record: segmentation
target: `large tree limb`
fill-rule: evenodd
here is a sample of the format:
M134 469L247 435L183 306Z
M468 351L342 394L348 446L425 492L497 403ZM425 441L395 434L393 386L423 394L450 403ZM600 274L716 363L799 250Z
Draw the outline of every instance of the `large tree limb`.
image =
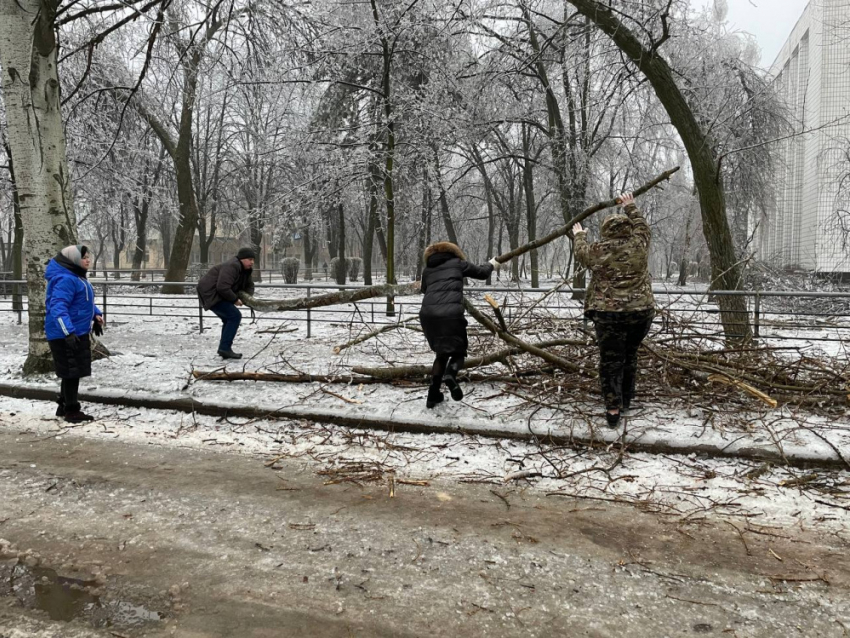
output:
M590 206L575 216L566 224L543 237L514 249L495 258L500 263L505 263L516 257L549 243L560 237L572 234L572 226L582 221L591 215L602 210L616 206L620 202L616 199L611 199ZM666 171L659 176L634 190L633 195L638 196L643 194L667 180L681 168L677 166Z
M367 375L384 381L398 379L421 377L431 374L431 366L419 365L375 368L357 366L352 367L352 372L363 375ZM464 363L464 370L504 361L507 357L522 353L524 349L515 346L479 357L466 359ZM585 342L575 340L559 339L535 344L535 348L553 347L569 345L575 345L584 346Z
M468 299L464 298L464 305L467 311L472 316L489 330L508 343L543 359L549 363L568 372L581 372L581 367L573 363L555 355L542 348L527 343L519 339L507 331L503 330L488 318L481 313Z
M194 378L205 381L236 381L241 380L295 383L310 383L314 382L325 383L355 384L368 383L383 383L382 379L355 377L351 375L343 375L339 376L327 375L295 374L286 374L259 372L218 370L212 371L193 370L192 374Z
M256 310L265 311L292 311L303 310L326 306L345 304L377 297L414 295L419 293L420 282L413 282L408 284L398 285L391 285L387 284L350 290L335 292L317 296L282 300L270 300L258 299L243 291L238 294L241 301Z

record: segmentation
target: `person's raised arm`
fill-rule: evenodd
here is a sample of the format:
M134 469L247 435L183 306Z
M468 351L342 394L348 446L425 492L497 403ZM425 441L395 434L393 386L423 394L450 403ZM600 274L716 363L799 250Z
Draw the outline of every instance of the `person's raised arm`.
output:
M651 231L648 223L639 208L636 206L634 197L631 192L627 192L620 195L618 199L620 205L624 212L630 219L633 225L633 234L641 238L648 247L651 235Z

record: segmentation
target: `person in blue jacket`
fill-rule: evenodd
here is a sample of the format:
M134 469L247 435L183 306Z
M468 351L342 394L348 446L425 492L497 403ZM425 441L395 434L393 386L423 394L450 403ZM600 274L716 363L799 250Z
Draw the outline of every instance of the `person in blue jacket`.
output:
M87 280L87 272L91 264L91 253L85 245L72 245L62 249L55 258L49 261L45 273L47 282L46 299L45 332L53 358L56 374L62 380L56 416L64 416L66 421L76 423L94 420L92 416L83 413L78 399L79 379L91 375L91 347L89 334L94 326L95 334L101 334L103 322L102 312L95 304L93 287Z

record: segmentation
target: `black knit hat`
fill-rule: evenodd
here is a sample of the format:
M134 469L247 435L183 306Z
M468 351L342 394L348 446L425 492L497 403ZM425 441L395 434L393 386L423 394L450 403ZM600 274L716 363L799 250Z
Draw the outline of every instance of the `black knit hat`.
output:
M239 259L256 259L256 253L252 248L248 247L243 247L239 249L239 250L236 256Z

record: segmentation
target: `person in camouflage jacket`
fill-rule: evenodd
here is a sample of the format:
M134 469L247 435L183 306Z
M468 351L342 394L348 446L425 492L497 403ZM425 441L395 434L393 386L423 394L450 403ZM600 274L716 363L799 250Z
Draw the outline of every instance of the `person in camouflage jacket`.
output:
M624 193L619 199L623 212L612 215L605 219L601 228L601 240L592 244L587 243L586 231L578 224L573 225L574 247L577 262L591 271L591 279L585 298L585 315L594 322L600 353L600 380L602 393L606 406L606 420L610 427L617 427L622 410L628 410L635 391L638 348L648 333L655 313L648 262L651 233L648 223L634 203L632 193Z

